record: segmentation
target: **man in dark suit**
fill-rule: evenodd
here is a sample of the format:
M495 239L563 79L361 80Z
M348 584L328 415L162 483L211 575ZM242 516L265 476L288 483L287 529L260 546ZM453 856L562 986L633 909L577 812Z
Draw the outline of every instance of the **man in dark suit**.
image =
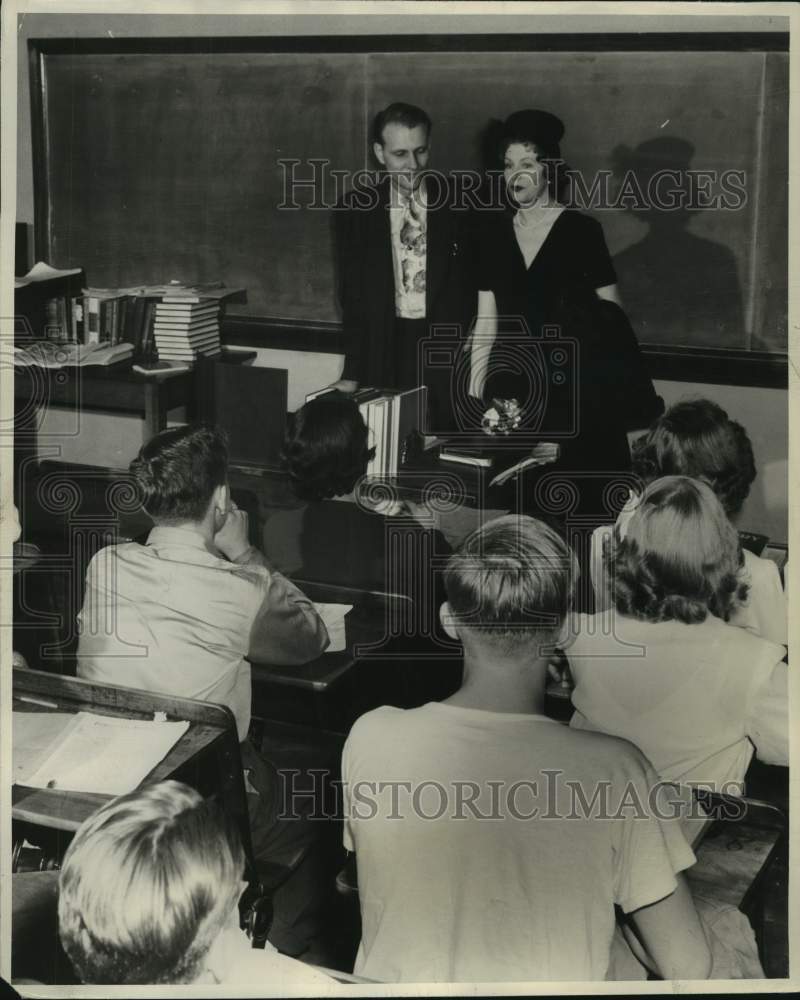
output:
M384 173L374 186L351 189L335 212L338 283L345 339L345 363L339 386L351 390L355 384L397 388L429 385L432 429L440 429L452 410L449 366L433 370L421 364L420 341L430 336L433 328L451 327L454 337L447 340L447 348L464 335L474 316L475 289L469 274L466 229L467 213L447 179L428 170L431 124L428 114L413 105L394 103L376 115L373 126L373 152Z

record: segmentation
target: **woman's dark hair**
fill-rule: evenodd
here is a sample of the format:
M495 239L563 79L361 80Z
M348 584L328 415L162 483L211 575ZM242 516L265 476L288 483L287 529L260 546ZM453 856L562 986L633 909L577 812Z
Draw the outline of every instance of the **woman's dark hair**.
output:
M756 475L756 471L751 441L742 425L731 419L719 405L707 399L680 401L668 409L632 447L632 470L646 482L667 475L683 475L708 481L729 516L734 516L740 511Z
M185 521L201 521L205 515L215 488L227 482L228 458L226 436L222 430L208 425L188 425L166 430L156 435L142 447L137 457L130 465L130 472L141 495L142 506L156 523L175 523Z
M345 397L321 397L306 403L290 419L282 455L284 467L288 473L294 493L301 499L314 501L348 493L365 473L369 460L374 456L374 448L369 447L367 427L356 403Z
M540 161L545 165L549 195L552 200L563 202L568 191L569 181L569 168L561 156L560 143L565 131L563 122L556 116L536 108L513 113L503 122L491 121L484 136L484 147L494 168L501 167L507 150L511 144L517 143L535 148Z
M709 485L701 481L682 476L668 476L654 481L645 490L635 510L623 527L618 526L606 560L615 607L622 614L649 622L679 621L689 624L704 622L709 612L725 621L747 600L748 588L739 578L743 556L737 533Z

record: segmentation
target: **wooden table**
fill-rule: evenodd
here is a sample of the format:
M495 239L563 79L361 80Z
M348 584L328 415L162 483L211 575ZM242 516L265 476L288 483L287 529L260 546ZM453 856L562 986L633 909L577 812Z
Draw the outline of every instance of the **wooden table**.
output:
M148 439L166 427L168 410L193 403L194 375L192 371L183 371L156 376L144 376L132 371L131 362L127 362L105 368L100 366L68 367L60 369L26 368L16 367L14 373L15 400L20 401L31 401L39 407L51 406L141 414L145 423L145 434Z
M146 376L132 370L132 362L128 360L107 367L90 365L82 367L73 366L57 369L14 367L15 400L23 402L30 401L38 407L51 406L141 414L145 423L146 440L165 428L169 410L183 406L194 407L199 374L210 364L246 364L255 358L257 352L223 350L220 357L199 362L194 369Z

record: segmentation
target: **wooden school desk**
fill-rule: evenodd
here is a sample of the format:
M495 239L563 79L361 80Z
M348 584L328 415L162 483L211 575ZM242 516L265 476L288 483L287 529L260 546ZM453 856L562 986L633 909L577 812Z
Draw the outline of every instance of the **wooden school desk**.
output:
M227 808L247 827L246 805L234 719L229 709L205 702L148 693L131 688L98 684L85 680L18 668L13 673L13 711L74 713L85 711L107 716L135 719L152 718L154 711L165 712L170 719L189 721L189 729L147 776L144 783L153 783L178 776L190 784L200 775L207 785L211 774L212 791L218 791ZM59 831L74 832L84 820L112 796L101 794L33 788L15 784L12 788L12 819Z
M306 664L287 666L252 663L253 717L263 719L285 719L292 722L312 722L321 729L345 732L364 707L362 694L358 689L358 666L379 650L387 634L387 624L406 612L412 603L408 597L355 590L297 580L297 585L313 600L354 605L345 618L346 648L341 651L326 652Z

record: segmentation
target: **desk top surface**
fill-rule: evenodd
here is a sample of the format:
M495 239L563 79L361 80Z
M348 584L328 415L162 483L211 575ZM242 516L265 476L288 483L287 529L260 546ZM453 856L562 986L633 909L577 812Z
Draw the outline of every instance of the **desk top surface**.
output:
M364 594L355 598L354 608L345 617L346 649L336 652L327 652L307 663L301 665L283 666L268 664L252 664L252 678L254 689L254 701L257 701L257 686L264 684L276 684L319 693L323 693L353 667L361 653L367 648L380 643L386 634L387 622L391 599L385 599L378 595Z
M93 812L112 797L104 794L34 788L16 783L12 788L12 816L15 820L26 821L50 828L73 831ZM32 693L28 693L23 671L16 671L12 707L14 711L37 712L68 712L89 711L97 714L128 718L142 718L143 713L136 705L138 692L132 691L131 707L127 708L119 703L94 705L48 692L39 682L41 674L30 672L31 678L36 678ZM149 772L143 783L149 784L168 779L197 755L208 749L224 732L224 727L207 722L189 720L189 728L158 764ZM55 677L54 682L60 682L61 678Z

